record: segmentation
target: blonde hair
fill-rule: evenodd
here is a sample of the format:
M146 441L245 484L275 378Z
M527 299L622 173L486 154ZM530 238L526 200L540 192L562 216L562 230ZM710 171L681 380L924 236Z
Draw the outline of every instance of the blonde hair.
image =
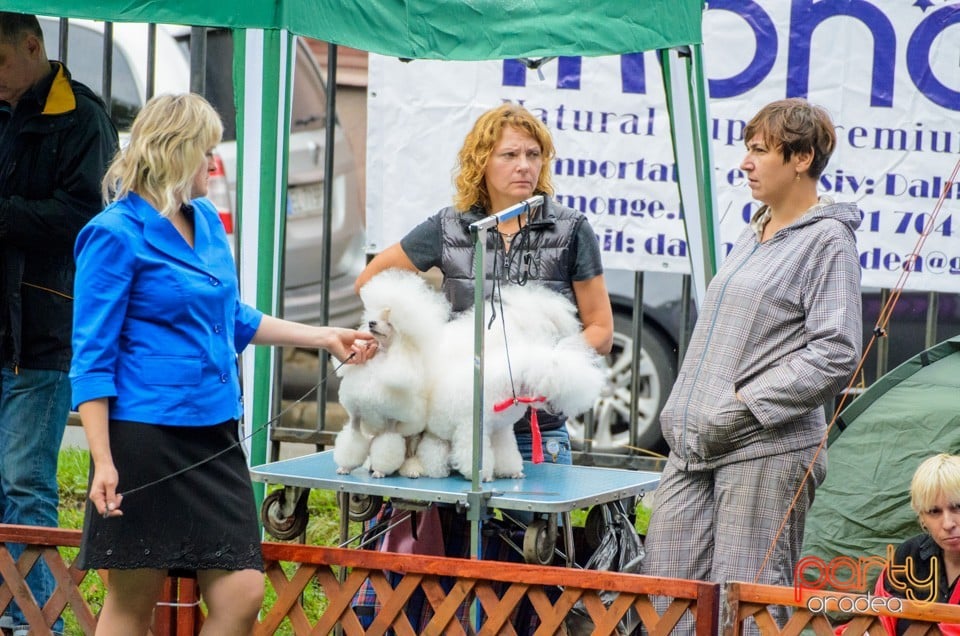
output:
M504 128L509 126L526 133L535 139L540 146L543 162L535 189L539 193L552 196L554 192L551 176L552 160L556 152L549 131L542 121L521 106L509 102L488 111L479 117L466 137L458 154L457 171L454 181L456 192L453 202L457 210L466 211L478 205L489 213L491 202L485 179L485 170L494 148L500 139Z
M936 505L936 501L942 494L953 502L960 502L960 456L941 453L923 461L914 473L911 483L911 506L918 516L931 509Z
M132 191L159 205L159 214L169 217L190 200L193 183L198 172L207 162L206 154L220 142L222 135L222 123L214 108L200 95L190 93L175 95L159 95L149 100L134 120L127 146L119 151L107 171L102 184L104 199L108 201L121 199Z

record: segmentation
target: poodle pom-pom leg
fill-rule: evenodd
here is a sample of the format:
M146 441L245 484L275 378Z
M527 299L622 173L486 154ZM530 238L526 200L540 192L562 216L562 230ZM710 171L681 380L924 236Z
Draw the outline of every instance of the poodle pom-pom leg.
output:
M417 448L416 456L423 469L422 475L436 478L445 477L450 474L450 463L451 447L449 442L431 434L424 434L421 439Z
M337 435L335 439L333 457L336 465L338 474L346 474L364 464L369 454L371 440L354 426L353 422L349 422Z
M423 474L425 469L417 455L417 450L419 446L421 435L405 436L405 443L406 447L405 452L406 457L399 470L400 475L410 478L418 478Z
M518 447L512 427L491 432L491 445L493 464L493 472L496 477L506 477L514 479L524 478L523 467L523 459Z
M425 474L426 470L418 456L414 455L405 459L399 470L400 475L408 478L415 479Z
M451 465L467 479L472 479L473 457L473 437L472 428L469 424L460 428L456 431L452 442ZM491 442L488 434L484 433L483 438L482 463L480 471L481 480L485 482L493 481L494 475L494 467Z
M402 436L394 432L385 432L375 437L370 446L370 466L372 477L381 478L397 472L405 460L406 454L406 444Z

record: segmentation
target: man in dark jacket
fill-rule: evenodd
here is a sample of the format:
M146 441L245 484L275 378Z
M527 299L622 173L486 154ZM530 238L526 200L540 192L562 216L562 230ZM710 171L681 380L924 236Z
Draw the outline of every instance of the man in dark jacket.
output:
M101 100L85 86L72 80L65 66L47 59L41 28L35 16L0 11L0 363L0 508L3 523L57 527L58 523L57 459L70 404L69 372L74 268L72 253L77 232L102 208L100 181L117 147L117 133ZM31 589L41 607L49 597L55 584L47 567L39 562L27 579ZM16 627L25 623L19 608L12 606L3 622ZM10 550L16 559L23 550L11 545Z

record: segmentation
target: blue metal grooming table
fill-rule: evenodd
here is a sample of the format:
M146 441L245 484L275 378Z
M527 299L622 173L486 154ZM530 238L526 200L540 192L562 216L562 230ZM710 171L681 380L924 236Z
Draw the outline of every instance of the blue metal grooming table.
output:
M250 470L253 481L284 485L283 491L275 491L264 503L262 517L270 532L279 538L292 538L306 523L306 490L297 499L299 505L282 504L284 491L291 489L324 489L351 496L356 495L384 499L389 498L403 506L416 506L439 504L455 505L475 518L480 518L490 509L530 513L546 513L549 519L538 518L526 525L522 548L515 546L528 562L546 564L552 561L559 522L567 549L565 556L568 565L574 565L572 525L569 516L570 511L641 496L657 488L661 473L597 467L524 462L525 477L521 479L501 479L483 483L479 493L472 491L472 482L457 474L442 478L423 477L415 479L396 475L375 479L364 467L347 474L338 474L332 450L313 454L254 467ZM289 535L278 535L278 525L291 528ZM470 509L475 501L480 511Z
M595 467L524 462L525 477L521 479L500 479L481 484L487 506L507 510L551 513L566 512L631 497L640 496L655 489L659 482L660 473ZM348 474L338 474L331 450L267 464L251 468L252 479L261 482L434 503L458 504L466 508L472 483L458 473L442 479L425 477L413 479L397 475L374 479L366 469L360 468Z

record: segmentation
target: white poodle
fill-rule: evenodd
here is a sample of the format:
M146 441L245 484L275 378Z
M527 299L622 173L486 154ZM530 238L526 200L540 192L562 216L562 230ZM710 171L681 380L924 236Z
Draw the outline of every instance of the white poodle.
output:
M487 482L497 477L523 478L523 465L512 426L524 413L528 405L521 400L544 398L533 406L572 415L590 409L604 385L605 377L601 358L583 339L574 304L561 294L542 286L531 283L523 286L505 285L491 310L488 302L487 316L490 326L485 332L481 479ZM417 451L425 476L445 476L451 468L470 479L474 460L473 424L474 312L468 311L451 321L444 329L431 364L434 378L426 431Z
M338 399L349 415L349 421L335 439L334 458L339 473L347 473L367 462L374 478L397 473L416 478L422 471L415 456L416 443L427 422L430 391L430 377L427 371L429 360L433 359L437 337L449 318L450 306L441 294L415 273L402 270L386 270L373 278L359 291L364 307L362 327L375 335L378 346L377 355L362 365L343 365L338 372L342 378Z

